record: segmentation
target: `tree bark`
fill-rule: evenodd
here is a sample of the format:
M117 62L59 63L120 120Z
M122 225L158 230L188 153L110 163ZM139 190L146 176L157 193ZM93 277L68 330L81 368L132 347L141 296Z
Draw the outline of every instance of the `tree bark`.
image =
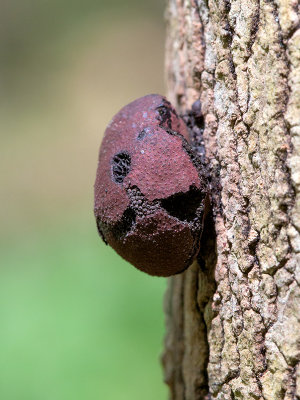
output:
M205 122L203 134L211 179L211 199L214 216L207 221L201 247L201 263L196 262L184 273L169 279L165 302L167 332L163 360L166 381L170 388L170 399L232 399L289 400L300 399L300 161L300 33L298 0L169 0L167 10L167 59L166 64L168 97L181 112L189 109L194 101L200 98Z

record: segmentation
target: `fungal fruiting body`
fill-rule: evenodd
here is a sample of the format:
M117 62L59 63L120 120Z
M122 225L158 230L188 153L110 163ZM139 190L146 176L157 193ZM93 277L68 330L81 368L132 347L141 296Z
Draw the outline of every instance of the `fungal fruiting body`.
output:
M182 272L189 266L198 252L207 196L206 182L201 173L201 166L188 141L188 132L185 124L165 97L153 94L142 97L125 106L114 116L107 128L100 148L95 187L95 200L94 211L99 233L104 241L112 247L121 256L139 269L151 275L168 276Z

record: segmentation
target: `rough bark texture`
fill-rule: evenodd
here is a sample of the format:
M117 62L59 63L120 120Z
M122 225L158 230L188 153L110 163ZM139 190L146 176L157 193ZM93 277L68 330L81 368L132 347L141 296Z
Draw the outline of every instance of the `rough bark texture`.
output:
M163 361L166 381L169 386L172 399L248 399L285 400L300 399L300 144L300 43L299 2L295 0L169 0L167 11L167 78L169 99L183 112L200 96L205 122L204 138L212 181L212 202L214 206L214 225L209 218L202 245L201 264L194 263L185 273L171 278L166 296L167 331Z

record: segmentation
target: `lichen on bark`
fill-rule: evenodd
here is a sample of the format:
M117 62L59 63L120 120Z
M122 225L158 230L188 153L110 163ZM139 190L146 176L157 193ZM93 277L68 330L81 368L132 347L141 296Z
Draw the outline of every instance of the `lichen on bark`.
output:
M214 234L209 228L202 244L202 266L195 263L183 274L170 279L166 298L167 330L163 360L166 380L169 386L172 399L248 399L285 400L300 399L300 157L300 36L299 3L295 0L196 0L169 0L167 10L167 45L166 72L169 98L183 113L200 96L205 123L204 137L212 184L211 196L214 207Z

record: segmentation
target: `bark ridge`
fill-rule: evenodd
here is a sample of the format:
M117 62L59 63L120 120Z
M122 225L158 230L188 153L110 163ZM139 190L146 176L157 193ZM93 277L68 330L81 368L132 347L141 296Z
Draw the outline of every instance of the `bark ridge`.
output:
M204 138L212 182L212 197L214 205L214 228L210 221L202 244L201 263L194 263L184 274L170 278L165 304L167 327L163 360L166 381L169 386L172 399L229 399L290 400L300 399L300 156L300 38L299 1L293 0L169 0L167 10L167 42L166 73L169 100L183 113L200 97L205 121Z

